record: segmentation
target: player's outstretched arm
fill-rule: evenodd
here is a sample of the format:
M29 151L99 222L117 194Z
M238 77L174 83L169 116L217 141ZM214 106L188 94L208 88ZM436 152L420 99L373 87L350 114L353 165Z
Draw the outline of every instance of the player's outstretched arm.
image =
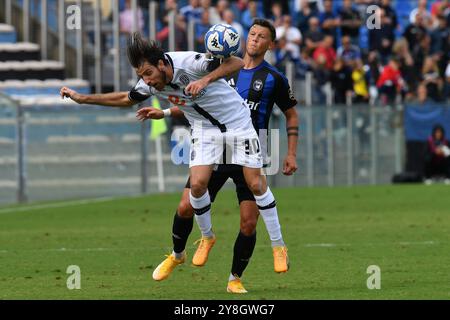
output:
M143 107L136 112L136 116L140 121L144 121L148 119L161 119L169 115L176 118L178 117L182 117L183 116L183 112L177 107L172 107L169 109L163 110L152 107Z
M297 112L295 108L289 108L284 112L286 119L286 124L288 140L288 152L283 163L283 174L288 175L292 175L298 168L296 159L297 151L298 133L299 121Z
M192 82L186 87L186 91L194 96L195 96L204 88L210 83L222 78L230 76L241 69L244 65L243 59L233 56L223 60L222 62L215 70L206 75L202 78L196 81Z
M80 104L91 104L107 106L118 107L128 107L133 105L137 103L137 102L129 99L128 92L115 92L103 94L91 94L87 95L81 94L67 87L63 87L60 91L61 98L67 97Z

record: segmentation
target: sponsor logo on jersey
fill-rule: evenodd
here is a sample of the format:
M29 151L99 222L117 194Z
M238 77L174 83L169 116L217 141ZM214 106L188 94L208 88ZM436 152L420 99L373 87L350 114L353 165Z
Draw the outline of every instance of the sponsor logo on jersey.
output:
M256 80L255 80L253 84L253 88L255 91L259 91L263 88L263 84L262 80L258 79Z
M245 101L247 104L250 110L257 110L260 104L260 102L256 102L252 101L246 99Z

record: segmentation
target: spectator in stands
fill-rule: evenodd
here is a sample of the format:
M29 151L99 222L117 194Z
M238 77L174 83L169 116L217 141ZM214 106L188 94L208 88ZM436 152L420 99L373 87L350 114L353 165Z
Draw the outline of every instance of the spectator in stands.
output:
M415 95L418 83L421 81L420 73L416 72L413 58L409 50L408 44L405 38L402 37L395 42L393 48L393 53L395 57L399 60L400 66L400 71L404 79L405 79L407 99L411 99Z
M354 63L354 67L351 76L353 83L353 88L354 94L353 103L369 103L369 92L367 83L366 78L366 73L363 63L361 59L357 59Z
M391 4L391 0L381 0L380 7L385 10L384 11L386 16L386 19L385 23L390 25L393 30L396 30L398 27L398 18L396 12L392 7Z
M288 0L262 0L262 14L266 17L271 17L273 5L276 3L281 7L281 15L288 15L290 14L289 9L289 5Z
M195 50L199 52L205 52L204 40L204 36L211 26L209 22L209 11L203 11L202 13L200 22L195 24L195 38L196 48Z
M367 74L368 75L367 79L369 87L369 93L371 97L373 100L377 98L378 94L378 90L376 85L378 80L380 76L380 72L382 69L381 65L379 61L378 54L376 51L369 52L369 53L367 57L367 62L364 68L368 69Z
M358 46L352 44L350 38L347 34L346 36L343 36L341 40L342 46L338 48L337 53L338 56L341 57L346 65L352 65L352 63L358 59L361 59L361 54L360 50Z
M429 34L425 34L422 39L421 38L417 46L415 46L412 52L415 67L418 74L421 74L424 62L426 57L430 56L431 42L431 38Z
M441 91L443 88L443 82L439 74L439 70L436 61L431 57L426 57L425 60L421 74L422 74L422 83L426 86L429 98L436 102L441 101Z
M258 7L258 2L254 0L250 0L248 3L248 7L246 11L242 14L241 18L241 22L243 26L246 30L249 30L255 18L262 17L263 15L261 11Z
M336 53L333 47L333 44L334 40L332 36L328 35L326 35L323 40L320 44L315 50L313 54L313 58L316 63L322 63L320 62L324 60L326 69L330 70L331 71L333 69L334 63L336 59Z
M391 58L388 65L384 67L379 78L377 82L377 86L380 94L381 102L384 106L395 102L397 94L401 94L404 87L404 82L401 74L399 68L399 61L395 58Z
M307 0L303 0L301 3L301 10L298 12L297 17L297 22L298 22L297 26L301 33L304 34L310 30L310 19L314 17L317 17L317 13L312 10L311 9Z
M359 46L359 29L362 24L362 20L360 16L358 11L352 7L352 0L343 0L343 6L339 9L338 14L340 18L341 22L341 32L342 36L348 35L351 39L352 43Z
M200 1L198 0L189 0L189 4L181 8L180 11L181 14L184 15L186 23L188 23L192 19L197 22L201 20L202 19L202 15L203 9L200 5Z
M230 5L228 0L219 0L216 5L216 10L219 15L221 20L223 20L223 14L228 8L229 10ZM248 7L248 3L247 2L246 7ZM241 18L242 20L242 17Z
M283 13L281 4L278 2L274 2L271 9L270 19L273 21L273 26L276 28L280 27L283 23Z
M353 88L352 73L351 69L345 64L343 59L340 57L335 60L333 67L330 74L330 79L334 94L334 103L339 104L346 104L347 101L347 97L351 97Z
M240 46L238 52L238 54L242 56L245 42L244 37L244 30L241 24L240 23L235 21L234 18L234 14L232 10L228 9L223 13L223 16L224 22L230 25L235 28L237 32L241 35L240 42L241 40Z
M292 18L288 15L283 15L283 25L277 28L276 29L276 39L279 40L284 37L286 41L285 49L290 52L291 59L294 61L298 61L300 58L300 45L302 40L302 36L300 31L296 27L292 26Z
M445 131L442 125L438 124L433 127L432 131L432 135L428 138L427 145L427 149L425 157L425 184L431 184L433 178L440 177L445 177L445 183L450 185L450 153L449 144L445 137Z
M440 74L442 77L444 74L448 59L450 58L450 30L447 24L447 19L442 14L436 18L438 24L437 28L433 30L430 34L431 40L431 48L430 53L435 56L436 56L438 63Z
M429 99L426 85L421 83L421 84L418 85L416 91L417 89L417 98L416 100L419 105L429 105L434 102Z
M316 17L312 17L309 21L309 29L306 33L304 39L305 37L305 48L306 52L310 57L316 49L321 43L324 37L323 33L321 32L319 24L320 24L319 19Z
M175 51L183 51L187 50L187 27L184 15L180 14L176 14L175 26L176 30L175 35ZM168 46L169 46L168 42L169 34L169 27L167 23L156 35L156 38L162 45L165 51L169 50Z
M431 7L431 16L434 18L441 16L445 16L446 15L445 11L450 10L450 1L446 0L439 0L435 2L434 2Z
M423 17L421 13L417 13L416 17L415 22L408 25L405 30L403 34L403 35L406 39L408 42L409 48L411 52L413 51L415 47L419 44L420 40L427 34L427 30L424 25L424 22Z
M424 26L428 27L427 28L432 26L431 14L430 13L427 8L427 0L419 0L418 3L418 7L412 10L410 14L409 19L410 23L413 24L415 23L417 18L417 14L420 14L423 20Z
M120 19L120 32L125 33L132 33L133 31L133 24L135 20L133 12L131 6L131 0L126 0L125 3L125 8L124 10L120 12L119 21ZM138 26L138 31L142 32L144 27L144 21L142 9L139 6L137 10L138 21L137 28Z
M203 11L209 11L209 22L212 26L213 25L220 23L222 21L221 17L216 9L217 8L211 5L211 0L200 0L200 4Z
M333 10L333 4L332 0L324 0L324 11L319 14L319 18L320 24L323 34L328 35L332 35L335 40L339 38L337 36L338 34L338 29L340 25L340 20L337 14ZM335 50L337 45L337 41L334 42Z
M395 38L394 30L390 22L390 18L386 16L384 9L380 8L376 11L376 14L379 14L380 20L380 28L374 28L369 30L369 50L373 51L377 50L379 52L381 61L384 64L386 64L392 52L392 48Z

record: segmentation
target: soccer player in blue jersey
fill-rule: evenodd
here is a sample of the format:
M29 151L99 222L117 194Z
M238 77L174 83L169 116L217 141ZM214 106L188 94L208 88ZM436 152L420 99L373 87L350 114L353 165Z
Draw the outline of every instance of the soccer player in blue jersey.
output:
M283 164L283 174L292 175L297 169L296 157L298 134L298 118L295 106L297 102L292 94L286 77L264 60L265 53L273 47L275 38L275 29L269 21L262 19L256 19L251 26L247 41L243 68L227 79L229 84L246 100L251 112L253 125L257 132L261 130L267 130L273 107L275 102L285 115L288 140L288 151ZM288 271L289 263L286 246L283 240L276 208L274 202L264 207L257 206L255 198L245 182L242 167L237 165L220 164L213 172L208 185L208 189L212 202L229 177L234 181L239 202L241 215L240 230L235 242L233 261L227 291L233 293L247 293L240 279L251 258L256 242L256 226L259 213L263 218L272 243L274 262L274 270L279 273ZM192 230L194 211L189 201L190 181L188 180L175 216L173 224L173 236L174 252L179 254L184 252L188 236ZM195 217L202 233L202 238L192 261L195 266L203 266L207 261L209 252L216 241L210 218L197 213ZM150 107L146 107L139 110L137 115L139 119L159 119L165 116L163 111ZM177 264L172 263L173 259L168 258L162 263L167 265L165 269L168 277ZM260 141L263 158L267 155L267 140ZM171 116L178 116L182 113L178 107L171 107Z

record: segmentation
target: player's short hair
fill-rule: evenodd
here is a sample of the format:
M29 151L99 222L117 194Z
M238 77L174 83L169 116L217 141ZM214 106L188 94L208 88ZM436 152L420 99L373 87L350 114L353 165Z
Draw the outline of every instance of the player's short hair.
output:
M143 38L139 32L135 32L128 38L127 49L127 53L130 64L135 68L139 68L143 64L146 62L154 66L158 65L159 60L163 60L164 64L167 64L168 62L165 57L164 52L159 43L155 41L148 41Z
M272 41L275 41L276 37L276 31L273 25L269 20L260 18L256 18L258 19L254 19L252 24L250 28L254 26L255 25L261 26L269 29L271 36Z

